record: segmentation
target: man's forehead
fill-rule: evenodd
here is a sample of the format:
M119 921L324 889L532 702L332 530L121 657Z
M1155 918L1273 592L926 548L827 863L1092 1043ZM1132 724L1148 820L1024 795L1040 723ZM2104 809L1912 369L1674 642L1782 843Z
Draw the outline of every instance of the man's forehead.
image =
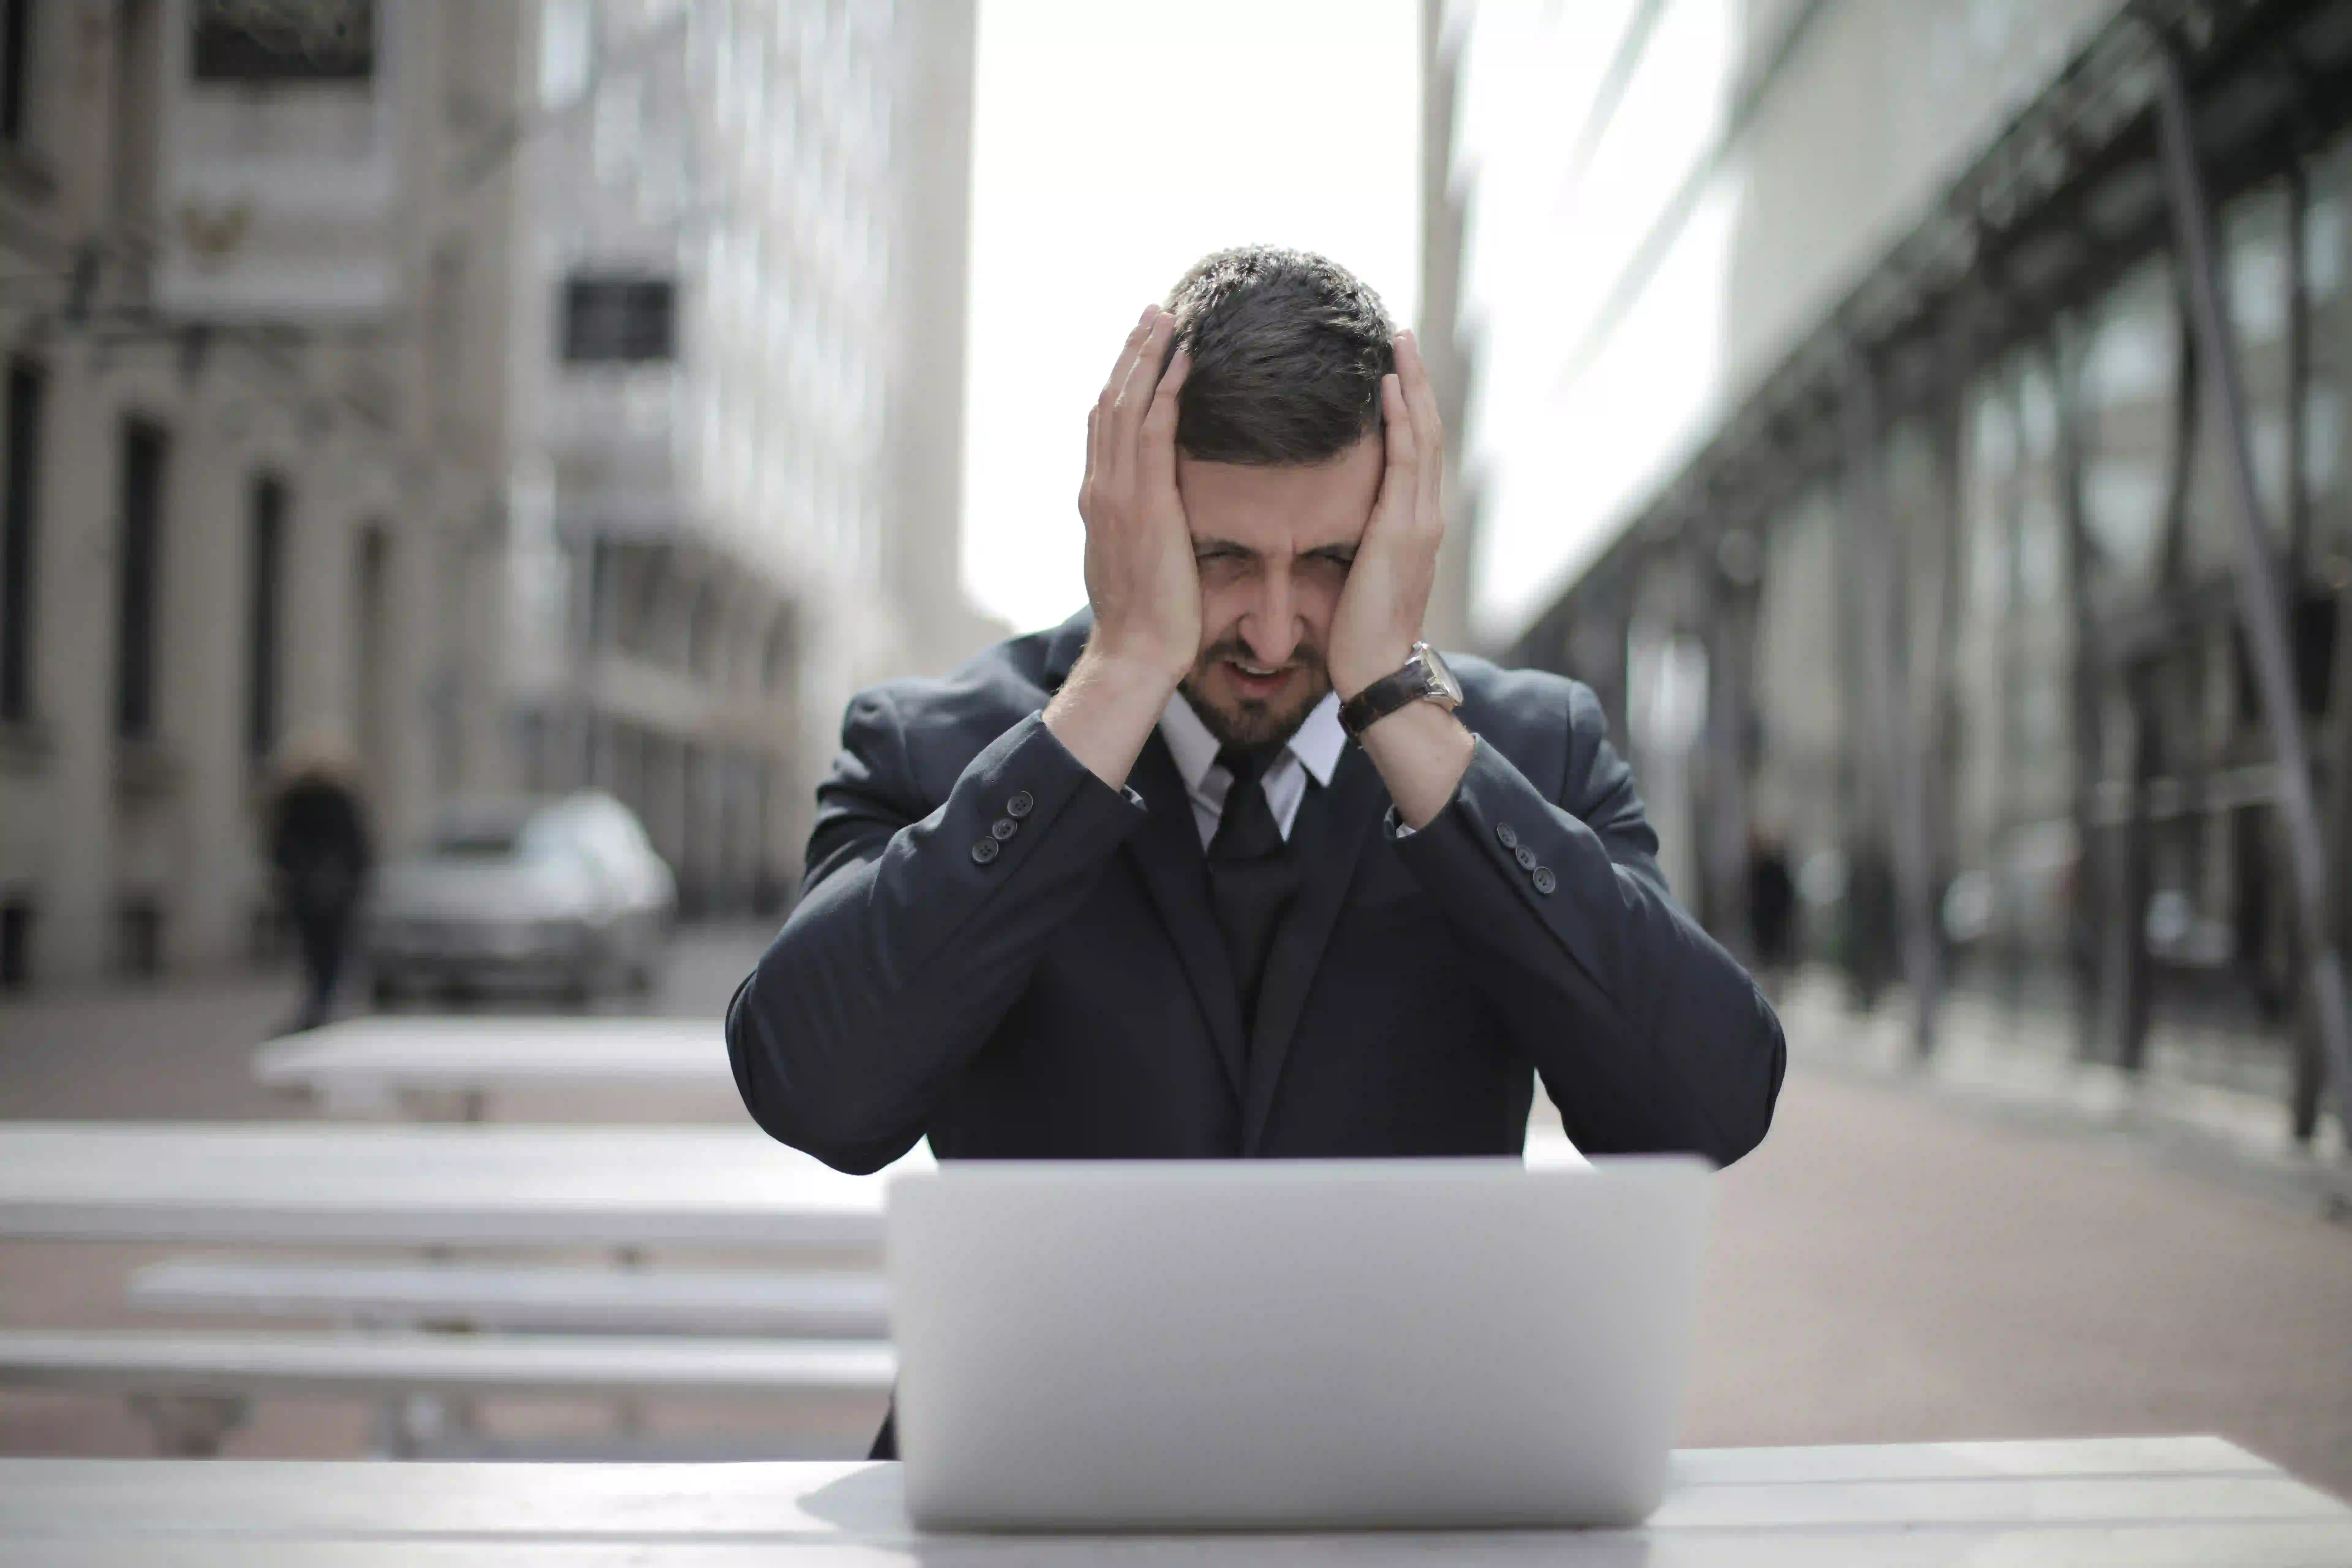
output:
M1314 465L1257 466L1202 461L1179 452L1176 468L1191 531L1195 540L1218 539L1262 551L1283 547L1297 552L1356 544L1365 528L1381 483L1382 450L1376 432L1328 461Z

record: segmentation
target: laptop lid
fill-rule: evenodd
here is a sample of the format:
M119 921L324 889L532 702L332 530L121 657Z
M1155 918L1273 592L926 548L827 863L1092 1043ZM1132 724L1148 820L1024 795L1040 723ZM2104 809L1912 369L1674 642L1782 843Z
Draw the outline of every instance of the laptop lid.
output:
M1500 1160L952 1164L891 1184L887 1242L900 1373L896 1421L910 1513L925 1528L1476 1527L1628 1523L1647 1516L1661 1497L1695 1313L1711 1171L1696 1158L1645 1157L1543 1171Z

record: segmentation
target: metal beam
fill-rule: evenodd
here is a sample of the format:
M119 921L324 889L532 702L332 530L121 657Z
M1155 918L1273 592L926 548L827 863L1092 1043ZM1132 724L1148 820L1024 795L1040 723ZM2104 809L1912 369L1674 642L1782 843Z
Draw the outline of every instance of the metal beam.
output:
M1664 0L1635 0L1634 10L1620 37L1570 154L1560 196L1562 206L1572 209L1584 178L1664 9Z
M1876 760L1894 876L1901 966L1914 1002L1914 1045L1922 1057L1933 1050L1941 984L1941 954L1935 924L1934 899L1917 723L1904 658L1901 552L1885 483L1885 430L1880 416L1877 371L1858 350L1849 355L1845 393L1847 504L1853 513L1853 537L1863 553L1861 648L1867 721L1877 737Z
M2077 1056L2090 1057L2097 1040L2097 947L2100 914L2109 885L2104 843L2093 817L2103 743L2099 679L2104 662L2090 587L2094 553L2085 510L2079 372L2081 356L2062 322L2043 340L2039 352L2052 382L2056 424L2056 453L2062 516L2066 533L2068 610L2074 623L2073 665L2068 674L2073 765L2069 801L2075 832L2078 890L2067 939L2067 967L2075 1016Z
M1746 132L1754 117L1785 73L1811 27L1824 8L1827 0L1797 0L1792 14L1767 49L1762 65L1739 88L1715 138L1685 173L1642 238L1568 358L1559 385L1571 386L1581 377L1637 301L1697 206L1699 198Z
M1747 738L1752 724L1752 686L1755 660L1753 583L1735 581L1721 563L1721 533L1696 530L1689 552L1709 668L1704 735L1706 819L1700 840L1706 862L1707 911L1714 934L1741 963L1752 964L1757 956L1747 895L1751 844Z
M2289 842L2297 924L2304 944L2306 983L2315 1023L2336 1080L2339 1111L2347 1129L2352 1129L2352 1022L2348 1022L2342 963L2327 921L2324 843L2314 799L2308 752L2284 619L2277 569L2264 523L2252 461L2245 392L2213 251L2212 218L2199 163L2185 73L2169 38L2160 38L2157 105L2168 188L2199 348L2220 399L2227 437L2225 455L2238 535L2239 598L2256 683L2280 772L2280 805Z

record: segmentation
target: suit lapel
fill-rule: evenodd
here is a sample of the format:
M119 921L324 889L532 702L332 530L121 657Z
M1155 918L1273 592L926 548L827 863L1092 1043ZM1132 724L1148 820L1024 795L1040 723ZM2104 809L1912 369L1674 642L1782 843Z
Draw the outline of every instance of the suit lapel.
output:
M1145 745L1129 780L1148 805L1149 820L1126 846L1166 927L1210 1028L1220 1058L1237 1098L1244 1091L1243 1036L1237 985L1210 900L1205 862L1188 794L1164 742L1155 731Z
M1386 810L1388 798L1376 769L1360 749L1350 745L1343 752L1323 799L1304 801L1293 834L1301 870L1300 890L1276 932L1261 986L1255 1022L1251 1037L1244 1105L1243 1153L1255 1154L1264 1131L1281 1070L1328 939L1360 863L1365 841Z

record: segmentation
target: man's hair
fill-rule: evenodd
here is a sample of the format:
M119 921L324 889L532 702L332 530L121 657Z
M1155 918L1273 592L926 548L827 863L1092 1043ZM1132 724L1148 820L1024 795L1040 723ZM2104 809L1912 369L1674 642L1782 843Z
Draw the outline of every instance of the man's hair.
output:
M1258 466L1310 465L1335 458L1380 424L1381 378L1395 368L1391 324L1375 291L1343 268L1318 255L1260 245L1216 251L1193 265L1171 292L1167 307L1177 318L1175 342L1190 353L1192 364L1180 395L1177 446L1200 460Z

